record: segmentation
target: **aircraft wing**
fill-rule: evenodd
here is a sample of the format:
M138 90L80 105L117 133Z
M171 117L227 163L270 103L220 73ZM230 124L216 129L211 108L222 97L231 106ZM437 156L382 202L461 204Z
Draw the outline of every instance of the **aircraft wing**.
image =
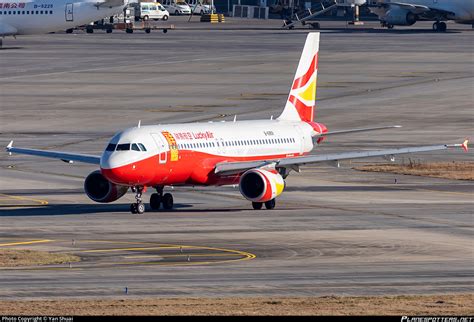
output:
M100 165L100 156L89 155L85 154L81 154L65 152L39 150L35 149L19 148L13 147L13 142L12 140L6 148L6 151L10 153L14 153L45 157L50 158L59 159L65 162L71 163L74 161L85 163Z
M104 0L106 1L101 1L96 3L95 6L98 7L110 7L110 8L114 7L123 6L126 4L125 1L126 0Z
M409 3L397 2L389 2L384 5L391 6L396 6L409 10L414 13L419 14L427 13L429 12L436 13L442 15L452 14L454 13L448 11L431 7L423 5Z
M427 146L409 147L390 149L367 151L362 151L348 152L329 154L314 155L298 157L294 157L281 159L273 159L257 161L241 162L222 162L217 164L214 171L217 174L222 176L241 173L250 169L274 165L277 168L283 168L298 169L299 166L309 164L321 162L346 160L351 159L375 157L379 156L386 157L393 157L394 155L410 153L424 152L448 149L454 147L462 147L466 152L468 148L468 140L466 140L461 144L448 144Z
M0 36L9 36L17 34L17 29L8 24L4 23L5 22L0 22Z

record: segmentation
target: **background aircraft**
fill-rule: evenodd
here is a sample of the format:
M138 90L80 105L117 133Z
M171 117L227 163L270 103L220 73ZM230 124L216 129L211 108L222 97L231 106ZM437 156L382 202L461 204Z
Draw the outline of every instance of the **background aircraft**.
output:
M449 20L453 20L458 23L465 24L474 24L474 0L422 0L392 1L375 0L369 3L369 9L378 16L383 26L390 28L397 25L406 26L412 25L419 20L434 20L433 30L442 32L446 31L447 27L444 21Z
M111 202L121 198L130 188L135 194L136 202L130 205L131 213L142 213L146 210L142 200L142 194L148 186L157 190L150 197L150 208L173 208L173 198L170 193L162 194L165 186L190 185L195 186L238 184L242 195L251 202L254 209L261 209L264 204L267 209L272 209L276 206L275 198L283 192L286 178L292 170L298 172L301 165L312 163L379 156L391 158L398 154L439 150L460 146L467 150L467 140L462 144L425 146L369 151L360 151L326 154L308 155L314 146L320 144L326 136L384 129L399 126L387 126L334 131L330 132L324 124L314 122L314 114L318 65L319 33L309 33L284 110L277 119L179 124L139 126L127 129L118 133L112 138L101 156L13 147L13 141L5 148L9 152L54 158L69 162L76 161L94 164L100 167L85 179L84 188L87 195L96 202Z
M11 36L33 34L39 34L69 29L95 21L121 12L129 0L83 0L79 1L69 0L0 0L0 47L2 44L2 38L6 36Z

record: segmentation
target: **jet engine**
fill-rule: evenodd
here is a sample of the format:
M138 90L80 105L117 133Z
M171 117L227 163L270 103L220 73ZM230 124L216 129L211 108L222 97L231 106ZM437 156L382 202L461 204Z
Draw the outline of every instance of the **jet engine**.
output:
M107 203L112 202L118 199L124 195L127 191L129 187L117 185L109 181L101 174L100 170L96 170L88 175L84 183L84 189L88 197L92 200L96 202L103 203Z
M387 11L385 15L382 20L388 25L395 25L410 26L414 24L417 20L417 15L408 10L400 8L395 7Z
M266 202L271 200L281 194L285 186L284 178L275 170L259 169L252 169L247 171L241 176L239 186L241 194L248 200L254 202Z

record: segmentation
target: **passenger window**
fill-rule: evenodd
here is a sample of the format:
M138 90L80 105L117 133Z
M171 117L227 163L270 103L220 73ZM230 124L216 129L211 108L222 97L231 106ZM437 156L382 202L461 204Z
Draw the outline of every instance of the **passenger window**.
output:
M111 151L115 151L116 145L117 144L108 144L107 148L106 146L106 151L113 152Z
M117 151L126 151L130 150L130 144L118 144L116 150Z
M137 144L133 143L132 146L132 150L136 151L140 151L140 150Z

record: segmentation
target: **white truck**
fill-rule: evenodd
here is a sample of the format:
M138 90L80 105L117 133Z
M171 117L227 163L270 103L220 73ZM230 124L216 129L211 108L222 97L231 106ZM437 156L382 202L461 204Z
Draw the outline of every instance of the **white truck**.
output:
M164 20L164 21L168 20L170 14L161 3L157 2L142 2L134 4L135 14L135 21L142 20L147 21L151 19L156 20Z

